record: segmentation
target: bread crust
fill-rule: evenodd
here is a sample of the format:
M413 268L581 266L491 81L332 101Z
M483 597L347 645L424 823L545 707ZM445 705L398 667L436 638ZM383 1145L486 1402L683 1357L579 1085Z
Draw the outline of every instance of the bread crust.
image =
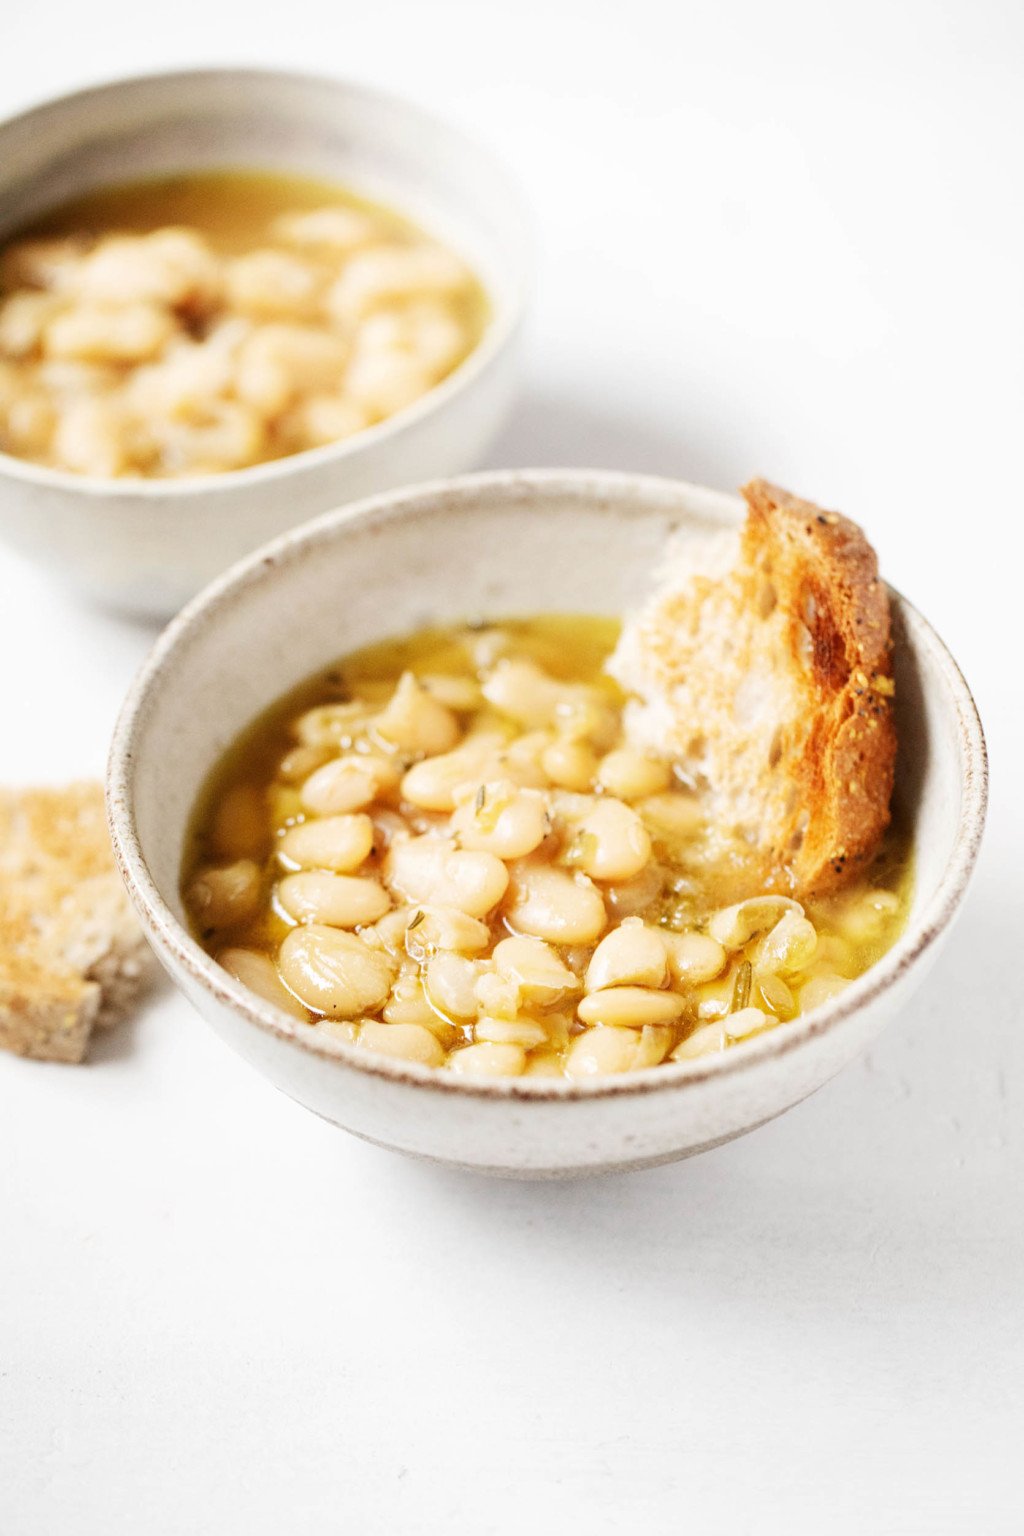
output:
M888 823L896 745L893 721L889 601L874 552L858 525L759 479L743 488L749 513L743 528L704 539L684 538L668 551L660 586L639 614L626 624L609 668L630 694L625 727L639 745L669 758L702 798L706 821L703 853L709 889L728 901L767 890L801 897L837 888L864 869Z
M872 857L889 822L896 752L889 597L879 574L876 554L858 525L834 511L827 511L759 478L742 489L749 511L741 545L749 566L770 576L789 621L790 643L795 663L805 654L810 640L811 677L807 688L811 727L788 761L800 808L808 814L807 826L795 850L782 845L767 850L771 885L805 894L834 889L859 874Z

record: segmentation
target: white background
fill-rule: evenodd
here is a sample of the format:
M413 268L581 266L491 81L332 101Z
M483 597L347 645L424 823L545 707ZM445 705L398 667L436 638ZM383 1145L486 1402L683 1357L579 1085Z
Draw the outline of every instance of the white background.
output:
M956 936L919 999L867 1059L783 1120L702 1159L650 1173L545 1188L494 1183L414 1164L351 1140L281 1097L225 1051L182 1001L167 993L81 1070L0 1059L0 1530L4 1536L549 1533L1014 1533L1024 1526L1024 1007L1022 923L1021 522L1024 14L1016 0L659 3L291 0L282 6L56 1L8 6L0 52L0 111L131 68L241 60L329 69L403 90L480 134L517 168L537 212L540 271L521 404L490 463L581 463L661 471L728 487L759 471L862 520L891 579L924 609L962 662L986 721L994 765L993 806L983 861ZM14 558L0 552L1 775L12 782L100 773L116 707L152 633L78 607Z

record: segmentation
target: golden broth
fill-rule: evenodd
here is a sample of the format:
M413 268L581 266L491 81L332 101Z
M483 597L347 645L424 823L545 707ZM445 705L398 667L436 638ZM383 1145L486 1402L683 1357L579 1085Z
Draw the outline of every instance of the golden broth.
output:
M235 168L155 177L98 188L45 212L20 230L15 239L85 236L95 239L112 232L146 234L167 226L193 226L201 230L221 254L241 254L252 248L254 231L270 224L279 215L338 206L369 213L397 235L412 238L415 228L397 213L359 196L330 181L281 172Z

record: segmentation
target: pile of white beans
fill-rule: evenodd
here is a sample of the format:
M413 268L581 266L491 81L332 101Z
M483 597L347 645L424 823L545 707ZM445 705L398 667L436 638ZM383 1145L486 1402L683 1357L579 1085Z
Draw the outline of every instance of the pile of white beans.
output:
M0 450L46 465L91 476L173 477L225 472L337 441L395 414L430 390L460 363L478 340L484 301L476 279L454 253L363 207L337 205L278 215L252 228L252 248L241 254L221 254L198 227L166 227L147 232L21 240L0 255Z
M895 937L901 903L894 892L862 884L844 896L820 928L797 902L774 894L709 907L713 879L703 864L700 804L665 763L636 750L621 736L621 701L607 683L558 680L524 653L514 628L456 634L466 662L461 673L406 670L394 681L376 679L342 702L321 703L294 716L265 779L242 775L216 795L199 839L201 855L186 884L186 901L202 941L233 976L295 1017L374 1052L478 1077L569 1076L621 1073L718 1052L834 995Z

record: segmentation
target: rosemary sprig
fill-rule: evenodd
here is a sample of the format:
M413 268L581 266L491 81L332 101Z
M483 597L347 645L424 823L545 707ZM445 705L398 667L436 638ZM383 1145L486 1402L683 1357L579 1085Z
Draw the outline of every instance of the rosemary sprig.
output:
M748 961L744 961L738 969L735 978L730 1013L740 1012L749 1005L752 981L752 964Z

